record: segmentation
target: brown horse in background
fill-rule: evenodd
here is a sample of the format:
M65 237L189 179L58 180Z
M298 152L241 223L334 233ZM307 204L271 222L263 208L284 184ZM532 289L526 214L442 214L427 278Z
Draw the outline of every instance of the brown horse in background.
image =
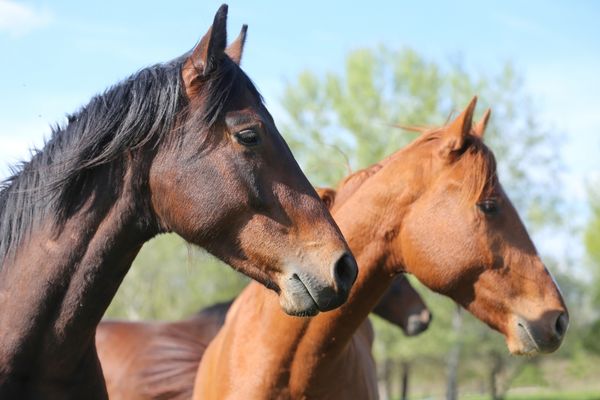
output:
M208 343L214 338L224 323L226 314L232 302L217 304L202 310L188 319L175 322L148 322L102 321L97 328L96 344L110 400L191 399L193 384L200 361ZM428 326L431 319L431 315L419 294L410 284L404 275L400 275L393 282L375 308L373 312L389 322L401 328L405 335L414 336L424 331Z
M472 126L475 100L448 126L428 131L409 145L380 163L346 179L338 191L342 203L334 202L332 213L357 258L361 270L347 303L339 309L308 319L292 318L281 312L274 295L255 284L250 284L231 306L224 326L207 348L196 377L194 399L370 399L378 397L375 367L370 351L371 337L363 322L397 273L411 273L432 290L450 297L492 328L504 334L509 350L515 354L535 354L555 351L563 339L568 323L568 314L559 290L537 253L519 217L498 180L494 155L481 141L486 122ZM350 187L350 195L345 195L345 186Z
M173 322L149 322L103 321L98 325L96 336L96 345L110 400L161 399L190 399L195 375L201 358L207 345L214 337L223 324L231 302L225 302L209 307L184 320Z
M239 39L226 49L226 5L219 8L211 28L192 51L172 61L146 68L97 96L54 131L49 142L0 186L0 399L79 399L106 398L107 394L94 343L95 328L143 243L162 232L175 232L277 292L283 309L290 314L310 315L342 305L357 274L357 267L337 226L296 163L254 85L239 66L245 37L245 26Z

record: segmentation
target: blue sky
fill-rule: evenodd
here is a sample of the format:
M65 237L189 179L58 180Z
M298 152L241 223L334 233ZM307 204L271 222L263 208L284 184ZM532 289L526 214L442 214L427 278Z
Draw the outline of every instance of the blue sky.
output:
M586 181L600 176L600 31L600 1L501 1L485 7L481 1L372 1L367 2L325 1L284 2L280 1L229 1L229 27L230 39L234 39L243 23L250 25L243 67L261 90L276 120L284 118L279 102L284 82L291 80L303 69L341 71L345 55L354 48L383 44L392 47L410 46L432 60L442 60L460 54L471 70L494 74L505 61L512 61L524 75L526 85L545 123L564 133L566 139L561 150L566 165L561 184L579 213L583 213ZM65 115L74 111L94 94L145 66L175 57L190 49L208 28L220 2L176 0L161 2L110 0L99 2L73 1L28 1L0 0L0 178L8 175L7 165L28 157L28 149L42 144L51 124L62 121Z

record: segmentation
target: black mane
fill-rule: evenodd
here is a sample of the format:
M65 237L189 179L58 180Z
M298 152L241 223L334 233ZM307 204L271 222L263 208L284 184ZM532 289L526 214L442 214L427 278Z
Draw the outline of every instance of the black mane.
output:
M82 189L84 185L89 185L93 170L116 160L126 151L138 148L147 144L157 143L177 125L180 116L190 120L197 129L206 129L212 126L224 109L230 98L244 88L249 90L262 101L260 95L250 80L240 68L227 57L223 58L218 68L204 80L201 93L205 106L203 110L187 110L188 103L181 77L181 68L188 54L169 62L146 68L92 98L90 102L75 113L67 117L66 125L53 127L50 138L41 150L34 150L30 161L21 163L11 169L12 175L0 184L0 263L4 263L8 255L14 254L14 249L31 230L34 223L48 216L53 217L55 225L63 225L75 206L82 203Z

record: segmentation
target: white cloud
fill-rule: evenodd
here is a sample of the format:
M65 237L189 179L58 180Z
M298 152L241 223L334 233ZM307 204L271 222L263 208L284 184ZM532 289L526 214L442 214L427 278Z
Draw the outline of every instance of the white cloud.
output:
M12 0L0 0L0 33L4 32L13 37L17 37L22 36L36 29L46 26L52 21L53 17L49 10L40 8L35 8L31 6L20 4Z

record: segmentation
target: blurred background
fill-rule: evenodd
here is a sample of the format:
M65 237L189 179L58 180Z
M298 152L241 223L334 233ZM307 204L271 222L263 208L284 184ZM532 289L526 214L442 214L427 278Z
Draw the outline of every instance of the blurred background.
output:
M600 386L600 142L600 47L600 3L589 1L504 1L485 7L478 1L420 2L374 0L369 2L309 1L291 3L271 1L229 1L229 36L232 41L244 22L250 25L242 66L261 91L279 127L314 186L335 186L344 175L378 161L408 143L415 135L389 126L393 124L438 126L464 108L473 95L480 96L476 119L490 106L492 117L485 139L498 158L500 179L517 207L545 261L561 287L571 314L571 324L564 344L555 355L519 359L509 355L502 337L447 300L416 284L435 316L429 330L416 338L404 338L399 330L372 316L377 330L375 349L382 399L422 398L600 399ZM86 103L90 97L145 66L175 58L190 49L208 29L220 2L177 0L162 2L108 0L100 2L0 0L0 178L10 175L10 165L29 158L30 149L42 147L51 125L64 123L67 115ZM234 297L248 281L200 250L186 246L179 237L164 235L145 244L108 311L107 316L130 319L180 319L207 305Z

